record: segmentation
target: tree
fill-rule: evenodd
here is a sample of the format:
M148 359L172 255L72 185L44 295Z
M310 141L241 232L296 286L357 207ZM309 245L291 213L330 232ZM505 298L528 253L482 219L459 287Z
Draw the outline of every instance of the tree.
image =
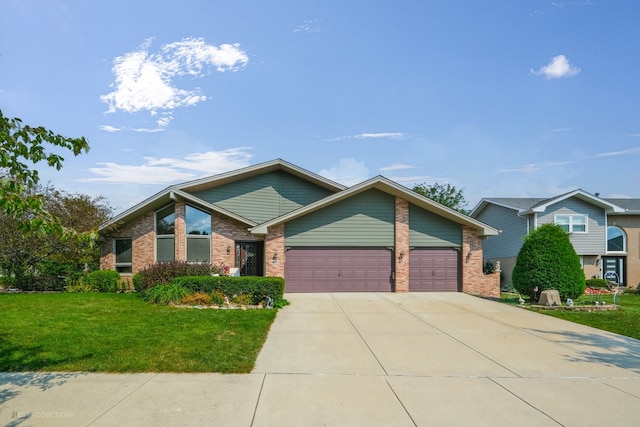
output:
M579 297L585 291L585 277L578 257L567 233L560 226L552 224L544 224L527 236L517 258L512 274L512 280L515 289L522 294L531 296L533 301L536 286L539 292L549 289L558 290L562 299Z
M59 148L70 151L76 156L89 150L89 146L85 138L67 138L41 127L34 127L23 125L21 119L5 117L0 109L0 211L16 220L19 228L25 232L45 233L62 228L59 222L45 208L45 201L43 195L32 191L39 183L39 175L36 167L39 163L43 162L57 170L61 169L64 158L50 149Z
M32 192L42 196L45 203L44 208L62 227L52 229L48 234L22 232L18 227L21 219L0 212L0 233L3 237L0 241L0 269L5 276L14 278L16 286L20 288L41 287L35 284L52 277L54 282L60 277L72 278L82 272L85 264L93 269L98 268L100 255L98 246L90 239L80 239L68 236L67 230L72 230L79 235L88 235L111 216L111 208L105 204L103 197L92 197L80 194L72 194L59 190L50 185L45 188L36 187ZM31 197L32 193L24 196Z
M412 188L413 191L448 207L467 215L469 214L469 210L466 209L467 204L462 189L459 190L454 186L448 183L444 184L435 183L430 185L423 183Z

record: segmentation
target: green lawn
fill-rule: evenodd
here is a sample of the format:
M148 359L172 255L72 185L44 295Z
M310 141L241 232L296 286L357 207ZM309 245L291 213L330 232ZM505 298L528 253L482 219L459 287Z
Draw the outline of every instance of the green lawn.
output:
M640 340L640 295L634 294L628 294L626 295L621 295L618 302L620 306L619 310L615 311L582 311L560 310L536 310L540 313L593 327L627 336ZM582 305L593 306L593 300L605 301L607 305L613 303L613 295L603 295L598 298L590 295L579 298L579 299L573 302L577 305ZM512 303L517 303L517 297L508 297L502 299Z
M87 294L61 293L57 294L0 294L0 371L164 372L202 372L245 373L251 371L277 310L234 310L186 309L148 304L135 294Z

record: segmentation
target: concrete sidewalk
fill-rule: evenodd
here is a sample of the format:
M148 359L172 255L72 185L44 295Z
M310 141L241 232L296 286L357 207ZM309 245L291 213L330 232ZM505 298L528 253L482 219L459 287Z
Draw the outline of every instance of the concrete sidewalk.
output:
M459 293L378 293L287 294L292 304L279 312L252 374L244 375L199 374L136 374L132 375L41 373L0 374L0 425L112 426L117 425L191 426L198 425L261 426L341 425L422 426L460 425L497 426L543 426L636 425L640 398L640 341L604 332Z

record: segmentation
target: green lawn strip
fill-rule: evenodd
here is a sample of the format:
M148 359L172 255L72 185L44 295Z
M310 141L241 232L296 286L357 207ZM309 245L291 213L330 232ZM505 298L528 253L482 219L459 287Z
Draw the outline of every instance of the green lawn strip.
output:
M640 339L640 295L632 294L625 294L616 298L619 305L619 309L614 311L599 311L597 310L589 311L533 309L540 313L562 319L638 339ZM603 301L608 305L613 304L613 295L602 295L598 296L590 295L585 295L574 301L574 305L595 306L594 301ZM502 300L509 303L517 303L517 297L509 296L503 296Z
M13 294L0 296L0 371L77 371L100 372L204 372L245 373L251 371L277 310L236 310L188 309L154 305L144 302L135 294Z

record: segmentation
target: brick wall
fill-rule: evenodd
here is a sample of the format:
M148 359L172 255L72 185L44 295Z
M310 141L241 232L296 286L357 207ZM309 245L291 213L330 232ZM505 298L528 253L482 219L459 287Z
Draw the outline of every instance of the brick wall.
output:
M461 261L462 275L463 292L471 294L489 297L500 297L500 274L498 270L492 274L486 275L483 272L483 262L482 239L477 235L477 231L463 225L462 263Z
M235 267L235 240L253 241L257 239L248 230L248 226L241 222L230 218L219 216L214 216L212 220L212 263L215 264Z
M113 231L104 237L104 240L101 244L101 255L100 268L113 270L115 267L115 259L113 239L118 238L132 238L132 269L134 273L155 262L154 219L154 212L150 212L138 218L118 229Z
M175 202L175 221L174 225L175 249L175 261L186 261L186 224L185 213L186 207L185 203L181 202Z
M267 236L265 238L265 275L275 277L284 277L284 268L286 256L285 250L284 225L281 224L270 228L269 227Z
M409 204L406 200L396 197L395 202L395 288L395 292L409 292L409 253L410 249L409 240Z

